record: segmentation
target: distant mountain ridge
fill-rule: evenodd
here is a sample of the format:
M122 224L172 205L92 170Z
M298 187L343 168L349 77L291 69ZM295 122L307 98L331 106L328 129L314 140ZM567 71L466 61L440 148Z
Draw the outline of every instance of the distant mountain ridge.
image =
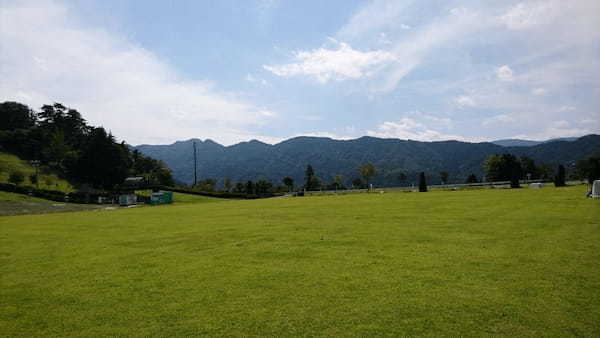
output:
M304 172L308 164L312 165L317 175L325 182L332 182L334 175L343 175L345 184L358 177L358 166L371 161L379 172L373 181L376 185L394 186L400 184L399 177L401 172L407 175L407 182L416 182L419 171L426 171L429 183L440 182L439 173L445 171L449 173L451 182L463 182L469 174L475 173L480 179L483 175L482 162L491 154L511 153L520 156L528 156L538 163L543 162L553 166L560 164L569 164L584 157L600 153L600 135L588 135L572 141L552 141L536 145L506 147L488 142L480 143L471 143L455 141L425 142L406 140L363 137L352 140L336 140L318 137L297 137L272 145L254 140L229 146L223 146L211 140L194 139L176 142L170 145L141 145L134 147L146 155L164 161L173 171L174 179L190 184L193 180L193 142L197 142L198 178L213 178L221 182L225 178L230 178L233 182L263 179L279 184L284 176L291 176L298 185L304 181Z
M533 146L545 143L557 141L565 141L570 142L574 141L578 139L577 137L569 137L565 138L557 138L544 141L538 141L518 139L505 139L493 141L491 143L502 146L507 147L515 147L522 146L526 147L529 146Z

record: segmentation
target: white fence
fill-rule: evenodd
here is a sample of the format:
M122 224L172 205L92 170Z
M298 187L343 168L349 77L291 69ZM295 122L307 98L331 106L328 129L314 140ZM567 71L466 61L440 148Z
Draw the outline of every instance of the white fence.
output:
M378 193L381 191L418 191L418 185L414 186L398 187L375 187L371 190L367 189L328 190L312 191L304 191L305 196L318 195L345 194L360 193L366 193L371 192ZM441 189L456 189L474 187L494 187L500 188L510 186L510 181L499 181L495 182L488 182L465 184L455 184L433 185L427 185L428 190ZM541 180L520 180L520 184L527 185L531 183L544 183L553 184L552 182ZM569 184L582 184L586 181L570 181ZM292 193L285 196L290 196L295 195Z

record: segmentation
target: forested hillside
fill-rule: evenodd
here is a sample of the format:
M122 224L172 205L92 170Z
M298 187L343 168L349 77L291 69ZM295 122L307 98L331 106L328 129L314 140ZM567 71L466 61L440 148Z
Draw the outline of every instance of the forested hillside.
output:
M182 141L169 145L141 145L134 148L146 155L164 161L173 171L175 179L188 183L193 182L193 141L197 144L198 178L213 178L221 181L226 178L236 181L264 179L279 184L283 177L290 176L297 182L303 182L306 167L310 163L323 183L331 183L336 175L341 175L346 186L359 176L358 168L368 162L374 163L378 173L372 183L389 186L417 183L419 171L427 172L429 184L441 182L441 172L448 172L448 182L463 183L471 173L481 179L484 174L483 162L489 155L508 153L521 157L528 157L552 175L558 165L563 164L569 169L578 160L600 153L600 135L589 135L573 141L553 141L529 147L505 147L489 143L470 143L454 141L424 142L367 137L351 140L338 140L314 137L297 137L272 146L255 140L226 147L209 140L194 140Z
M77 110L68 108L61 104L44 105L38 113L26 105L15 102L5 102L0 104L0 152L10 153L37 166L41 172L55 175L77 186L84 185L98 189L110 189L119 184L129 175L144 176L150 180L162 184L173 184L170 171L161 161L141 155L138 151L132 151L124 142L118 143L113 135L102 127L90 126ZM23 181L31 180L31 172ZM14 170L16 174L27 175Z

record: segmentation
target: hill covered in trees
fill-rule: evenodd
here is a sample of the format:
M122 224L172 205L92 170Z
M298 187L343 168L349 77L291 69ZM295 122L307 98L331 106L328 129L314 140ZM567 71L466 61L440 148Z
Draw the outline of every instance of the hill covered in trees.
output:
M539 170L550 176L555 173L560 163L572 169L576 161L600 153L600 135L588 135L573 141L553 141L527 147L505 147L490 143L471 143L455 141L424 142L367 137L351 140L337 140L315 137L296 137L274 145L266 144L255 140L226 147L210 140L203 141L196 139L176 142L170 145L141 145L134 148L143 154L164 161L173 171L175 179L189 184L194 180L193 143L196 142L197 152L198 178L212 178L221 182L227 178L233 181L240 181L264 179L280 185L282 178L289 176L300 186L304 181L306 168L309 163L323 183L332 183L337 175L341 175L343 184L350 187L352 181L360 176L358 169L365 163L374 163L378 173L371 181L377 185L393 186L417 183L419 172L427 172L429 184L439 183L442 177L441 173L447 173L447 182L464 183L472 173L480 180L484 174L484 162L490 155L508 153L534 161Z
M91 127L77 110L68 108L61 104L44 105L38 113L26 105L15 102L0 103L0 152L10 153L37 166L40 172L46 175L56 175L62 179L66 179L77 187L86 186L97 189L110 189L122 183L125 178L130 175L143 176L149 180L161 184L169 185L173 184L170 170L160 161L143 155L129 147L125 142L118 143L113 135L102 127ZM5 175L13 175L16 184L29 180L31 184L38 184L39 178L16 170ZM16 180L17 176L23 176L23 179Z

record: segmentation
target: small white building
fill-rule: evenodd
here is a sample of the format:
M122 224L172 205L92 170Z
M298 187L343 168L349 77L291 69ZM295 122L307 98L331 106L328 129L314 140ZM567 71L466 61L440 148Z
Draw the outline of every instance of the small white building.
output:
M593 182L591 196L593 198L600 198L600 180L596 180Z
M531 182L530 187L535 189L539 189L543 187L543 184L541 183L532 183Z
M119 205L121 206L125 206L136 205L137 203L137 196L133 193L129 194L121 194L119 197Z

